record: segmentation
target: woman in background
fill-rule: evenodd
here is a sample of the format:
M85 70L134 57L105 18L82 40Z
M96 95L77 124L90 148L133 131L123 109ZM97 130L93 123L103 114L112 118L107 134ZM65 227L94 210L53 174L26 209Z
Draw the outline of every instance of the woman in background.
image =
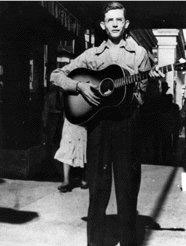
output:
M85 180L85 170L84 166L87 161L86 155L87 141L87 131L84 127L72 124L65 117L62 132L62 136L59 148L55 154L54 158L59 161L62 165L63 173L63 180L62 184L58 187L58 190L63 193L71 191L73 187L70 183L70 170L71 166L74 167L79 167L84 168L81 182L80 186L83 190L84 189L88 188L87 183Z

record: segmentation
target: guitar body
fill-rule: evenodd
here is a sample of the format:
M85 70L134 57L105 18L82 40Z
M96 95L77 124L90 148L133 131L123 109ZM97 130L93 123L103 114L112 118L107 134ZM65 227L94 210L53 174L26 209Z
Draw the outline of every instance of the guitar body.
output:
M109 109L111 107L117 107L124 103L131 101L132 96L133 92L133 86L135 85L131 85L123 86L119 87L115 84L118 79L123 79L127 75L129 75L128 71L124 70L124 69L117 65L111 65L106 68L102 70L96 71L84 68L79 68L72 71L69 75L69 77L75 80L80 81L86 83L89 81L93 84L97 86L98 90L97 89L95 93L101 98L101 102L99 106L96 106L87 101L82 95L77 93L71 94L66 93L64 102L65 104L65 115L71 123L80 125L84 125L90 120L94 117L99 114L99 112L105 109Z

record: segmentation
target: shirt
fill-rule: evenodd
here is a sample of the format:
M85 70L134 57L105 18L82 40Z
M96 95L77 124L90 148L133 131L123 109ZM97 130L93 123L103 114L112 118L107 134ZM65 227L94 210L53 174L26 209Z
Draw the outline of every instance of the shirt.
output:
M128 37L126 40L122 39L119 44L119 51L116 59L113 59L110 51L111 49L109 41L105 41L98 47L93 47L86 50L79 56L72 61L67 65L62 68L57 69L52 72L50 80L56 85L61 87L65 90L70 91L75 91L77 80L76 82L71 79L67 77L70 72L77 68L86 68L94 70L101 70L112 64L116 64L120 66L129 71L130 75L136 74L140 71L147 71L151 69L150 61L146 50L142 46L138 45L132 37ZM147 84L145 80L140 83L140 89L145 92Z

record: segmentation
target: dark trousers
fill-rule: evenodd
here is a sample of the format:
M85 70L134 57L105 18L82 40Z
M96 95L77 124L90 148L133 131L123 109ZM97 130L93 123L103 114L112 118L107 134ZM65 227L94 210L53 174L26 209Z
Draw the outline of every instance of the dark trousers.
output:
M89 203L87 229L88 246L102 246L104 241L104 233L105 213L109 200L111 191L112 169L114 173L114 177L116 196L119 224L120 222L120 246L137 246L136 231L136 221L137 199L140 184L141 172L141 166L139 163L140 143L140 131L138 121L132 117L131 118L115 121L109 120L100 122L100 123L93 127L88 128L88 146L87 151L88 159L87 172L89 187Z

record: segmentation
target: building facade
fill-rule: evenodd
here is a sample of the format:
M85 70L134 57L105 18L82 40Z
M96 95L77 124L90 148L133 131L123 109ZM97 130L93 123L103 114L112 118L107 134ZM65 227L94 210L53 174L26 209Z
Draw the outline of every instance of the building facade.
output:
M162 66L170 64L179 64L179 60L182 58L184 63L185 55L185 40L183 34L183 30L181 29L154 29L153 32L155 36L157 39L157 45L154 50L154 55L157 59L158 65ZM167 93L173 94L174 102L178 104L180 108L182 107L185 95L185 85L186 81L185 74L183 70L185 70L185 68L181 69L183 67L179 66L177 71L177 69L176 68L166 74L166 80L169 86L169 89Z
M28 176L32 167L29 166L33 158L38 163L43 157L43 148L42 144L43 134L43 128L42 115L44 100L44 96L48 88L49 78L51 71L57 67L57 58L60 52L58 48L61 43L72 53L76 51L81 52L84 48L82 37L83 31L77 19L71 14L58 2L0 2L0 60L1 98L0 103L1 115L0 157L1 163L0 172L6 175ZM75 38L77 47L73 47ZM36 152L38 157L33 157Z
M3 89L0 91L1 115L0 127L2 132L1 137L0 159L2 164L0 166L0 172L7 176L28 177L38 172L44 157L43 132L42 114L44 102L44 98L49 86L49 79L51 71L57 67L63 65L71 59L75 57L87 48L99 44L102 40L103 36L92 27L86 26L81 22L64 6L62 2L48 1L34 2L29 1L25 2L1 2L0 23L0 76ZM154 60L153 51L157 44L158 39L151 29L133 29L129 33L138 43L146 48L150 56L153 64Z

